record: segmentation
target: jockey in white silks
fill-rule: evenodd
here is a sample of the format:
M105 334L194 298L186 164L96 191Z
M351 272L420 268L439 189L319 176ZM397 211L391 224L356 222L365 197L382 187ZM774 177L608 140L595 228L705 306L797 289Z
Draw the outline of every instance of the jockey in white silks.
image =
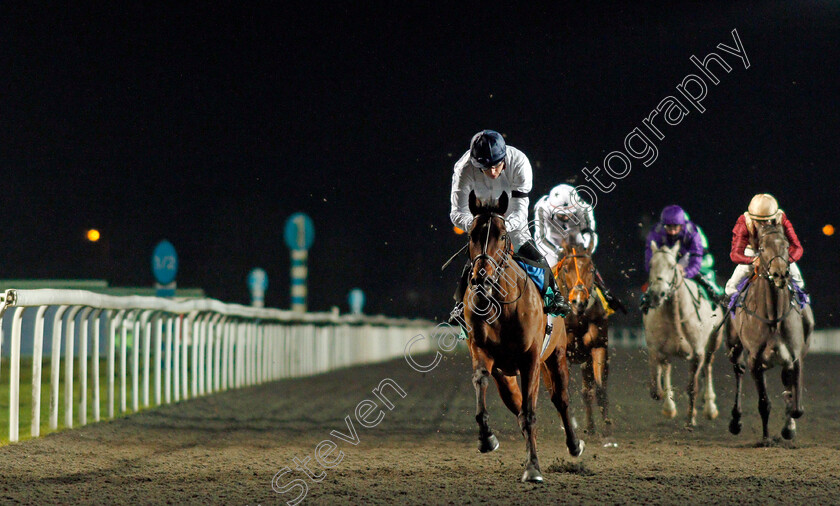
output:
M539 199L534 208L534 239L538 248L551 266L555 265L563 255L562 244L564 240L577 238L579 244L584 248L588 248L594 242L593 253L597 247L598 241L598 236L595 229L594 209L578 196L574 187L566 184L560 184L552 189L549 194Z
M532 187L532 167L526 155L512 146L507 146L501 134L492 130L483 130L473 136L469 150L455 163L451 188L451 204L450 217L453 224L464 231L470 232L474 218L469 209L469 196L472 191L478 200L488 202L499 199L503 192L507 192L510 198L508 208L505 214L506 228L516 253L520 256L543 266L550 272L551 268L540 253L531 238L528 226L529 193ZM545 311L550 314L567 314L570 308L558 291L554 278L548 274ZM456 320L463 308L462 301L465 293L469 269L469 261L462 274L455 295L456 307L449 322Z
M537 247L553 268L565 253L562 248L563 241L569 240L588 250L591 244L593 254L598 246L598 237L593 207L579 196L574 187L567 184L561 184L554 187L549 194L539 199L534 208L534 239ZM626 309L607 289L600 274L596 272L595 283L604 295L612 309L619 309L626 313Z

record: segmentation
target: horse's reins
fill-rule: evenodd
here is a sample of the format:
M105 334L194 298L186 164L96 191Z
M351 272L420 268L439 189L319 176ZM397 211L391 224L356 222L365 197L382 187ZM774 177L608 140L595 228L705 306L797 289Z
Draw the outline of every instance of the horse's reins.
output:
M787 309L781 316L772 319L766 318L749 309L744 305L741 306L744 312L768 325L776 325L787 318L795 305L796 294L787 283L785 288L792 296L791 301ZM776 258L781 258L789 267L790 263L789 259L786 259L783 255L777 254L768 261L765 266L760 260L755 269L755 273L757 277L762 278L773 284L774 289L776 287L770 272L770 266ZM769 232L762 234L762 239L768 235L779 234L784 234L779 230L774 230Z
M508 264L508 257L510 252L512 252L512 245L506 233L504 235L505 247L500 249L502 252L502 259L499 263L491 256L487 252L489 242L492 218L497 217L504 221L505 217L497 213L490 213L490 219L487 224L487 234L483 244L481 253L471 260L471 268L474 268L476 263L480 260L485 259L496 265L496 271L494 277L490 279L490 285L498 285L499 280ZM525 291L520 288L518 297L511 301L496 301L502 304L510 304L519 300Z

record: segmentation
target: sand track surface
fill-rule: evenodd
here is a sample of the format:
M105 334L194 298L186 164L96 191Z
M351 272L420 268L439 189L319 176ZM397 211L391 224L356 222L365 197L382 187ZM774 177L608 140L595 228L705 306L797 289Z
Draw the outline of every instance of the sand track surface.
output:
M805 415L799 421L796 441L758 445L761 428L753 379L745 377L744 430L736 437L726 431L733 400L732 368L719 351L714 369L720 418L710 421L701 417L694 431L684 430L686 367L678 362L674 376L679 414L674 420L661 416L661 404L648 398L646 353L642 350L612 350L609 390L614 424L611 438L579 431L587 446L583 459L570 459L564 445L561 425L543 388L538 407L538 447L545 483L537 485L519 483L526 450L513 416L502 405L494 385L488 390L491 424L502 443L496 453L478 454L469 358L461 349L426 375L415 371L403 359L306 378L281 381L192 400L0 448L0 502L119 504L185 503L282 504L305 493L303 504L492 504L609 503L757 503L819 504L840 502L840 401L837 377L840 356L812 355L805 358ZM767 379L772 397L771 431L778 439L784 412L779 369L771 370ZM580 426L584 426L578 367L573 368L573 409ZM372 422L381 410L382 420L370 429L360 424L355 413L359 404L372 410L360 419ZM377 395L372 391L388 378L401 388L405 397L386 385ZM315 463L317 449L333 467L325 469ZM271 489L274 475L287 466L290 470L274 483L284 494ZM295 467L307 459L313 478Z

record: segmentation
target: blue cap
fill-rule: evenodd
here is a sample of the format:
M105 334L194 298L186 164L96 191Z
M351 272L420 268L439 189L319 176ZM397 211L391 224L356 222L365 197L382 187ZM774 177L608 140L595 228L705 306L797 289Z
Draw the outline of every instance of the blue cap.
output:
M472 139L470 149L470 161L476 166L482 169L487 169L497 164L505 159L506 153L506 145L502 135L495 131L491 130L483 130L475 135Z

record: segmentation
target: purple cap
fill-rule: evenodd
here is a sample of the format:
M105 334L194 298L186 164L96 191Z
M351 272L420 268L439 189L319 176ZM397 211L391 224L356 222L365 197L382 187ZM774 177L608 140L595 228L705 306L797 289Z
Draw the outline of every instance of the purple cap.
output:
M661 213L660 220L663 225L685 225L687 222L686 216L684 210L679 206L675 205L671 205L664 208Z

